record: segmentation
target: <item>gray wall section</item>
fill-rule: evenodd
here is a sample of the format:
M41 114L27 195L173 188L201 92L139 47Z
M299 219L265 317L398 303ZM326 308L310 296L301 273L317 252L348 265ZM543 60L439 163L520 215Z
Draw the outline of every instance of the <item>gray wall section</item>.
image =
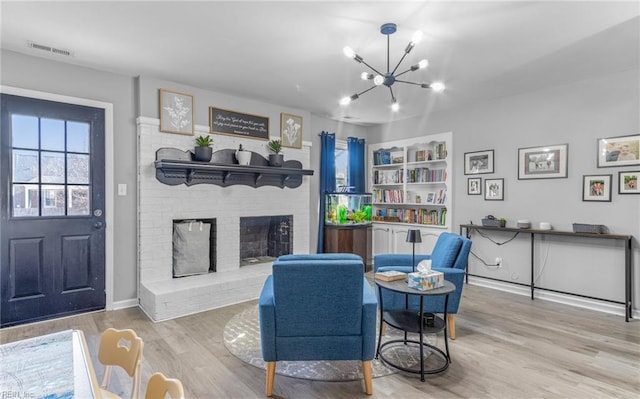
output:
M114 209L114 289L113 298L115 302L137 298L137 280L136 259L137 255L136 210L136 191L137 171L136 161L135 94L133 78L30 56L3 50L1 54L1 67L0 84L9 86L106 102L113 104L114 156L114 184L123 183L127 184L128 190L127 196L117 196L113 197Z
M640 199L638 195L618 195L618 171L640 170L639 166L607 168L597 168L596 143L599 138L640 134L640 73L634 69L613 74L476 104L464 108L374 127L367 142L380 142L449 131L453 132L454 215L453 225L456 232L459 225L471 221L479 225L482 217L489 214L507 218L509 227L514 227L517 219L530 219L535 226L542 221L550 222L557 230L572 230L572 223L605 224L614 234L630 234L634 236L634 310L640 306L640 260L638 242L640 235ZM548 287L619 300L623 299L623 253L621 245L590 239L577 240L546 239L536 251L541 264L546 259L546 268L537 281ZM472 257L469 268L473 273L525 283L530 281L528 236L499 247L475 235L473 250L492 263L498 256L504 258L504 267L498 270L485 267ZM517 159L518 148L568 143L568 179L518 180ZM470 196L466 194L467 177L463 167L465 152L495 150L495 173L475 176L484 178L505 178L505 201L485 201L482 196ZM582 202L583 175L611 174L613 178L612 202ZM511 236L506 234L497 237L497 241L503 241Z

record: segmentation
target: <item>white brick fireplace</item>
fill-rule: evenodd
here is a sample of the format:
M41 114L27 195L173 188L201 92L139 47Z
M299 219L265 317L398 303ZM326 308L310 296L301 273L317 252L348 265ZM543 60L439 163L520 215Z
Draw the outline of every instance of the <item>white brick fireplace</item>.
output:
M155 321L178 317L257 298L265 278L271 273L271 263L256 264L240 267L240 217L256 216L293 215L293 253L309 253L309 245L310 195L309 191L310 177L304 176L302 186L294 189L269 186L256 188L240 185L225 187L209 184L171 186L160 183L155 176L155 152L160 148L193 149L195 137L210 133L207 126L196 126L195 136L189 136L159 132L159 119L139 117L137 121L138 139L138 257L140 306ZM173 278L172 267L172 237L173 221L181 219L216 219L217 235L216 273L177 278ZM213 151L228 148L237 149L240 143L246 149L267 156L266 141L213 134ZM303 164L303 168L310 169L309 143L304 143L302 150L285 148L283 152L286 160L298 160ZM278 129L271 126L271 134L276 137Z

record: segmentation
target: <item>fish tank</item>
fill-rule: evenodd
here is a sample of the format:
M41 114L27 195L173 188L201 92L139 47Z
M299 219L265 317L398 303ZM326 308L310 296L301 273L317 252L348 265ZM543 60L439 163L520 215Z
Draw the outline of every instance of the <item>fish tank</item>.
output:
M325 224L330 225L356 225L371 224L372 220L372 197L371 193L331 193L326 195L326 199Z

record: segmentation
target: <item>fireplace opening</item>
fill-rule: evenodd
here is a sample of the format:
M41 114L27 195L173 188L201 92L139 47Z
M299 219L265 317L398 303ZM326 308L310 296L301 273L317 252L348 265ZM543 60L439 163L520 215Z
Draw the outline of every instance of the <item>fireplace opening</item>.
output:
M240 267L260 263L273 262L278 256L292 253L293 239L292 235L293 231L293 215L277 215L279 216L240 217Z
M178 219L173 221L173 278L216 272L216 238L217 234L216 219Z

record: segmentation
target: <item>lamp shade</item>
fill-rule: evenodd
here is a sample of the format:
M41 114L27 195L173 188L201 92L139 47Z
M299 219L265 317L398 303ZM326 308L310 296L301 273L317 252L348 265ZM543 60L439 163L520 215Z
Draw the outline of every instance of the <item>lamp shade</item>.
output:
M420 230L415 229L411 229L407 231L406 242L415 243L422 243Z

